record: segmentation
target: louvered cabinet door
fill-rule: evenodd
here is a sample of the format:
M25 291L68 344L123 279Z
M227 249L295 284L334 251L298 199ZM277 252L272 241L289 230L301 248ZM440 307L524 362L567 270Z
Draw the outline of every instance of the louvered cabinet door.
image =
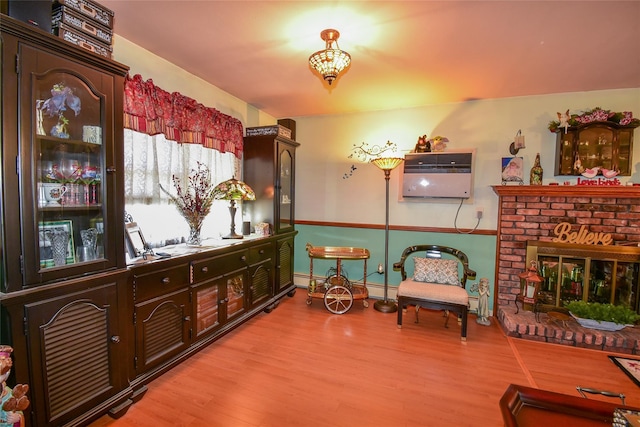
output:
M108 282L101 285L95 279L87 284L88 290L68 294L64 296L25 305L26 327L29 343L31 404L35 419L34 424L40 426L67 424L108 399L124 388L127 376L125 358L126 350L122 346L118 325L117 282Z
M272 275L272 264L270 259L250 268L250 292L249 296L250 300L250 306L253 307L258 305L271 297L272 281L271 279Z
M134 362L136 373L141 374L153 367L169 360L189 347L190 343L191 322L190 293L188 287L135 305L135 336L136 354Z
M275 255L273 242L257 245L250 248L248 252L249 270L249 306L252 308L262 303L273 296L273 285L274 275L273 268Z
M276 297L280 297L285 293L291 296L295 293L294 274L294 235L277 241L277 264L275 286L276 286L275 293Z

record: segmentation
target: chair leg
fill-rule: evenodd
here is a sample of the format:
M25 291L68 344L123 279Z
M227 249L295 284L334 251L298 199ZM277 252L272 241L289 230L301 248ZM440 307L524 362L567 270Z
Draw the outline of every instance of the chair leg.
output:
M449 310L444 310L444 314L445 320L444 327L447 328L448 328L449 312Z
M462 308L462 312L460 316L461 318L461 340L466 342L467 338L467 323L468 313L468 309L466 306Z
M415 310L415 315L416 313L415 319L415 323L418 323L419 321L418 312L419 314L420 306L418 305L416 305Z
M403 305L403 300L402 302L401 298L398 298L398 307L397 322L397 326L398 328L402 328L402 321L403 311L406 311L406 309Z

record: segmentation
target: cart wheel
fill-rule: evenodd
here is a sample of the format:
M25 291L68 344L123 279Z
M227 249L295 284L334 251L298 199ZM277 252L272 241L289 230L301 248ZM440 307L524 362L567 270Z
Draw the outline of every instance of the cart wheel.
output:
M312 298L313 297L309 296L306 301L307 306L308 305L311 305L312 303Z
M337 285L329 288L324 295L324 304L327 310L335 314L343 314L350 310L353 303L353 296L351 291L346 286Z
M369 306L369 302L365 299L364 301L363 299L363 304L364 308L368 308Z

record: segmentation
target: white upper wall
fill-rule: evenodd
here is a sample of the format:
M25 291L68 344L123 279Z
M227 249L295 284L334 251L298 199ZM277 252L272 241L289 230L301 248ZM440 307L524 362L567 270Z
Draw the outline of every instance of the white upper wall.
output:
M485 209L479 229L496 229L498 199L490 186L501 184L501 157L511 157L508 148L519 129L525 137L526 147L517 154L524 158L525 184L529 184L529 171L538 152L541 156L541 164L544 170L543 183L568 181L575 184L576 178L554 177L555 147L556 136L547 129L549 121L557 119L556 112L570 110L574 113L598 107L615 111L632 111L636 117L640 117L640 88L472 101L463 103L429 106L409 109L334 116L295 117L297 124L297 140L302 144L297 152L298 168L296 172L296 219L335 222L350 222L370 224L384 224L385 216L384 209L385 185L383 172L372 165L348 158L354 146L363 143L383 145L390 139L405 153L413 149L419 135L446 136L449 140L448 149L476 149L473 198L465 201L454 224L460 200L432 199L428 202L398 202L401 166L391 172L390 191L390 224L402 225L470 228L476 224L476 206ZM640 183L640 141L636 141L634 152L635 174L629 179ZM352 164L357 168L351 177L344 179L344 174L349 172ZM627 181L628 177L620 177L620 181Z

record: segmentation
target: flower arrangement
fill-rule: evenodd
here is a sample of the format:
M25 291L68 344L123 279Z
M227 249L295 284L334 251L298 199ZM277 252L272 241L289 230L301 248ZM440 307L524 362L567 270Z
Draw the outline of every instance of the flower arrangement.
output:
M181 215L185 218L190 228L190 234L187 240L187 244L198 245L201 243L200 232L203 220L210 212L213 201L216 197L216 192L211 181L211 174L207 166L197 161L197 168L190 171L188 179L188 183L186 187L183 186L180 179L173 174L172 181L176 191L176 196L170 193L160 185L161 190L168 195L170 199L176 206Z
M40 104L40 109L50 117L58 116L58 123L51 128L51 135L61 138L70 138L66 128L70 121L64 116L64 112L69 108L78 116L81 110L81 101L79 97L73 94L73 90L62 83L52 85L51 93L51 97Z
M596 122L610 122L625 126L629 125L640 126L640 119L634 118L632 112L627 111L621 112L613 112L609 110L605 110L597 106L596 108L582 112L581 114L571 114L566 119L568 126L576 126ZM563 126L559 120L554 120L549 122L548 129L554 133Z

